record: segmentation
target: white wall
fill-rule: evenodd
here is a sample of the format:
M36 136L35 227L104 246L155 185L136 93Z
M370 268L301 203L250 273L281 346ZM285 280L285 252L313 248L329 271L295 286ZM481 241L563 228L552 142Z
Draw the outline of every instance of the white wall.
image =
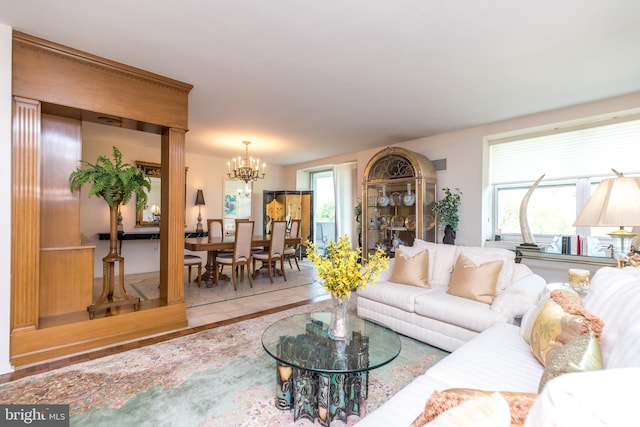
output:
M11 125L12 106L11 99L12 88L11 84L12 28L0 24L0 201L0 236L4 236L0 241L0 374L9 372L13 370L9 362L10 310L11 246Z
M187 132L185 164L188 169L186 191L185 230L196 230L198 209L195 203L197 189L202 189L206 205L201 207L204 228L206 228L206 218L223 218L223 191L228 159L188 152L188 134ZM83 122L83 146L82 159L93 164L99 155L111 156L113 145L117 146L122 153L124 162L131 163L138 161L161 163L161 139L158 135L92 123ZM96 246L94 262L94 277L103 277L102 258L109 252L109 241L98 241L98 233L109 232L109 209L102 199L95 197L90 198L83 196L81 200L81 231L84 243ZM159 271L159 240L135 240L123 242L122 249L126 274ZM265 179L254 182L252 198L252 219L256 220L255 227L258 234L262 229L262 190L281 189L282 167L269 165ZM129 203L121 208L123 219L123 228L124 232L159 231L158 227L135 228L135 202L133 198ZM238 144L239 154L242 154L242 145ZM201 253L202 258L206 260L206 253ZM89 189L83 189L83 195Z
M460 227L455 244L481 246L486 239L492 237L490 195L487 183L487 144L485 140L487 136L525 129L543 127L563 122L640 108L640 92L608 99L503 121L405 142L393 144L423 154L431 160L447 159L447 170L437 172L438 187L460 188L463 194L460 210ZM387 146L381 146L374 149L343 155L329 157L315 161L286 167L286 183L294 183L299 170L318 168L323 165L331 165L355 159L358 163L358 181L362 182L363 172L370 158ZM439 191L438 198L442 197L443 192Z

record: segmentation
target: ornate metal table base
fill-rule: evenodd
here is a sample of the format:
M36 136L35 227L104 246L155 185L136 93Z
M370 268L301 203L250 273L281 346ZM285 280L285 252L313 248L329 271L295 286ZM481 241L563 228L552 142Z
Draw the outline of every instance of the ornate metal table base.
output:
M317 418L322 426L329 426L333 420L346 421L348 416L353 415L363 416L363 405L367 398L368 388L368 372L364 372L352 374L322 374L278 364L276 403L277 409L286 410L293 409L295 422L302 417L313 421Z
M323 334L327 331L319 325L309 325L306 334L293 337L281 337L279 351L283 353L296 353L296 361L302 357L307 357L309 369L295 368L278 362L276 379L277 387L275 404L278 409L285 410L293 409L295 420L306 418L313 421L317 418L322 426L329 426L333 420L346 421L349 415L363 415L363 405L368 395L368 370L350 373L323 373L312 370L315 364L314 360L323 359L329 357L336 360L335 370L340 370L340 360L343 364L347 358L362 368L368 368L368 339L357 332L353 333L348 346L345 341L317 340L318 331ZM322 344L329 342L333 345Z

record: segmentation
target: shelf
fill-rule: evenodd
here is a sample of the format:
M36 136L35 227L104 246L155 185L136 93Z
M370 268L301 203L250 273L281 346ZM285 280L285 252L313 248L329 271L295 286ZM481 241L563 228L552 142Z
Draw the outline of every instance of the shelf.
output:
M155 240L160 239L160 232L159 231L155 232L118 232L118 240ZM184 235L185 238L194 237L205 237L209 234L205 231L200 232L194 231L185 231ZM110 233L98 233L99 240L110 240Z

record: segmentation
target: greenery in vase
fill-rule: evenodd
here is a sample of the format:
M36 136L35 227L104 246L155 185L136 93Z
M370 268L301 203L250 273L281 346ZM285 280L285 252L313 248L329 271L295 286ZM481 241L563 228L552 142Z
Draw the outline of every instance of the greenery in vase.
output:
M113 160L103 155L99 156L95 164L81 160L82 166L72 173L69 178L71 193L85 184L91 184L88 196L98 196L103 198L110 207L128 203L135 192L136 196L136 205L138 209L143 208L147 201L147 193L151 188L151 183L144 171L135 165L122 163L122 155L118 148L113 146Z
M452 193L449 188L443 188L445 195L444 199L439 200L434 203L433 212L438 222L439 228L443 229L448 225L455 231L457 231L459 220L458 211L461 201L462 192L457 188L455 189L456 193Z
M325 255L319 255L317 246L311 241L307 242L306 254L317 269L317 274L328 293L341 301L346 300L352 291L358 288L363 288L377 280L380 272L388 268L388 258L380 247L375 253L369 256L367 263L362 263L361 248L352 249L348 236L344 235L337 243L329 239Z

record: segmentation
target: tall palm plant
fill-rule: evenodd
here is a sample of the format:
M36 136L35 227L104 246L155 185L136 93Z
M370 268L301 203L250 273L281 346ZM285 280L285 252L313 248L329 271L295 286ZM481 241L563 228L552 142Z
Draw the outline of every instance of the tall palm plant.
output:
M105 272L103 291L95 305L113 301L114 262L120 262L120 271L123 272L123 258L117 253L117 219L119 206L129 202L134 193L136 197L136 205L139 210L147 203L147 193L151 188L151 182L143 170L134 165L123 163L121 151L114 145L113 150L113 160L103 155L99 156L95 164L81 160L81 167L71 173L69 179L71 193L85 184L91 184L88 195L102 197L110 208L110 251L103 260L105 264ZM125 299L130 299L124 290L123 278L121 273L119 291ZM106 268L109 263L109 269ZM90 316L92 312L90 308Z

